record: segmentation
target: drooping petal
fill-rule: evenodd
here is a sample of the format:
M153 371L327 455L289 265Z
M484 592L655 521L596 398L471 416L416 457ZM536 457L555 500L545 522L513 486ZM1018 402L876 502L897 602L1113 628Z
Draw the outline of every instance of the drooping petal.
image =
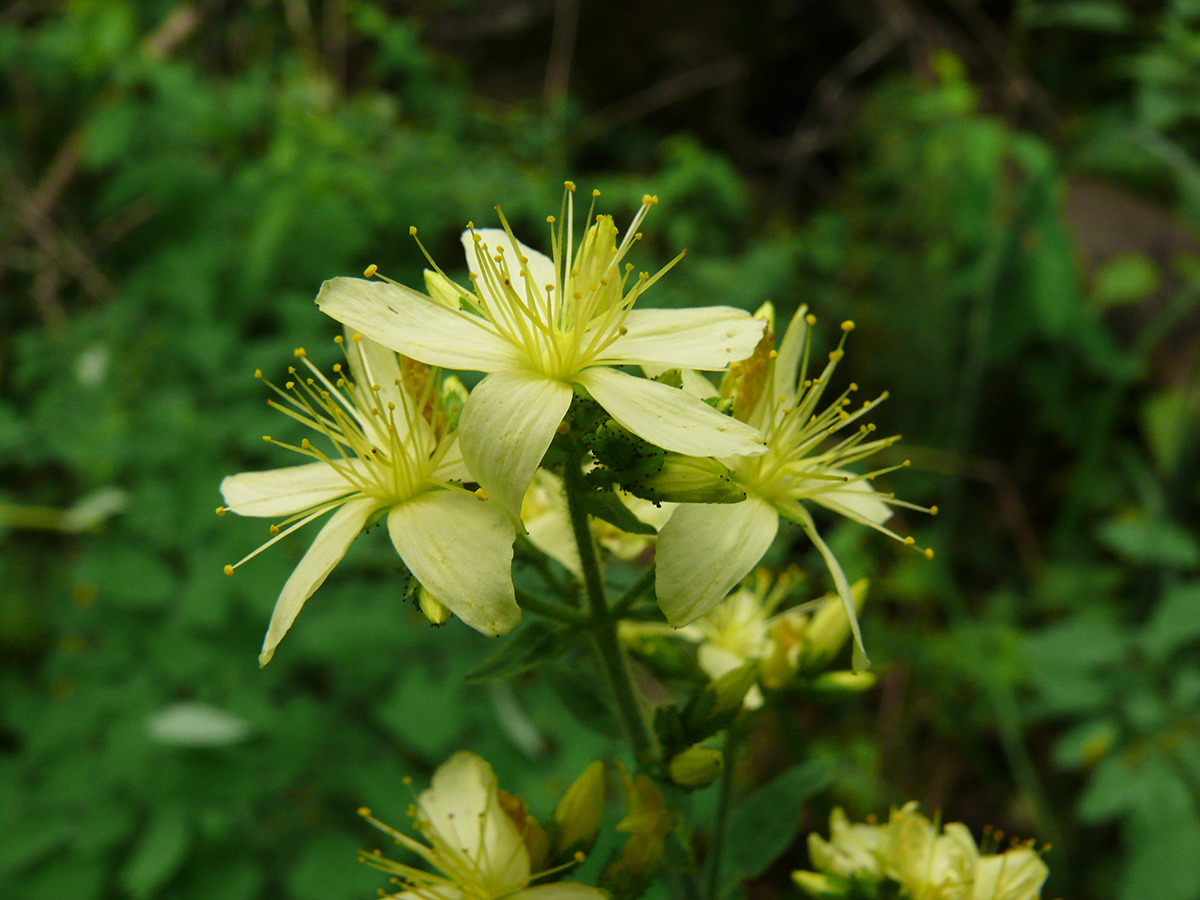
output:
M358 489L329 465L323 462L258 472L247 472L225 477L219 487L227 509L239 515L257 517L277 517L290 515L354 492Z
M742 502L730 504L681 504L659 534L656 556L656 590L659 604L670 625L677 627L685 625L710 611L747 575L770 546L778 528L778 515L774 508L752 493Z
M511 521L493 501L482 501L467 493L455 490L427 491L394 507L388 514L388 529L397 551L407 566L425 589L471 627L489 636L507 633L520 621L520 611L515 600L511 577L512 547L515 534Z
M864 647L852 593L847 579L835 555L820 537L810 513L801 503L788 504L788 517L799 524L823 558L829 570L849 621L853 639L852 665L855 671L863 671L871 665Z
M459 873L473 876L472 881L491 887L507 886L512 888L528 881L530 876L530 857L515 824L499 805L497 777L489 763L472 753L459 750L437 769L431 780L431 786L418 797L419 806L431 829L441 838L438 855L447 854L451 858L435 860L440 864L448 861Z
M557 882L525 889L513 895L511 900L606 900L610 895L601 889L572 882Z
M265 665L270 661L279 642L289 629L306 601L321 585L335 566L344 556L350 544L361 531L370 515L378 508L378 500L366 498L348 501L340 507L323 527L285 584L276 603L259 658L260 665Z
M807 313L807 306L802 304L793 317L780 343L775 364L775 394L783 398L782 406L791 407L795 403L800 364L802 360L808 332Z
M616 365L639 365L719 370L750 355L762 337L764 324L744 311L728 307L706 307L690 309L633 309L622 322L625 332L606 348L600 362Z
M648 441L669 451L702 457L757 456L767 451L762 433L745 424L718 412L711 406L681 390L646 379L638 378L608 367L592 367L582 372L575 378L618 423Z
M835 484L830 488L811 495L811 499L835 512L861 524L874 525L881 525L893 516L893 511L880 497L880 493L873 488L869 482L864 479L858 479L853 473L830 469L827 474L846 477L852 480Z
M486 280L480 276L483 270L478 261L477 248L485 245L492 254L502 247L509 263L512 286L522 299L527 297L525 277L520 267L520 261L512 258L513 248L512 240L503 229L487 228L474 230L481 240L476 243L470 231L464 231L461 237L469 270L476 278L474 283L477 290L485 294L489 302L497 301L487 290ZM545 299L547 285L557 285L557 277L553 259L517 240L517 247L526 260L525 266L532 278L534 296ZM500 298L500 302L507 304L507 300Z
M562 382L534 373L518 371L506 371L488 375L472 390L461 412L459 423L459 440L464 461L478 483L516 519L526 490L571 402L572 389Z
M339 277L323 282L316 303L323 312L383 346L430 365L467 370L490 372L517 364L519 357L514 347L494 333L483 319L461 311L449 309L412 289L394 283Z

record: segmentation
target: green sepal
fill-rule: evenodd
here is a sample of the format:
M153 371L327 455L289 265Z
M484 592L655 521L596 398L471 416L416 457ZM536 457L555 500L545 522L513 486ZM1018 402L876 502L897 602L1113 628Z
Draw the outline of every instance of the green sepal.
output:
M656 535L656 530L636 517L614 492L608 491L591 491L581 494L582 505L585 512L594 517L602 520L628 533L648 535Z

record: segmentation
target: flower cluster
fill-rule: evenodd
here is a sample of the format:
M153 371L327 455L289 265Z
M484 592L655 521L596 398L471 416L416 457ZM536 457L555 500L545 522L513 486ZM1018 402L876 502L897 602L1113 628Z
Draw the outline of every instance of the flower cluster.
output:
M887 824L851 824L839 808L831 814L829 840L812 833L808 840L811 861L817 871L799 871L792 874L797 885L812 897L841 897L879 894L878 885L893 881L911 900L1036 900L1049 870L1031 843L1015 843L1004 852L981 852L969 830L960 823L949 823L940 829L917 811L917 803L911 802L892 812ZM999 835L991 835L992 843L998 842Z
M278 597L260 659L265 664L303 606L365 527L382 518L404 564L419 584L422 609L436 622L452 613L487 636L508 633L521 619L511 580L512 541L523 533L578 576L578 553L558 539L567 532L556 479L543 467L556 438L572 430L576 408L591 409L593 465L607 481L595 490L624 487L655 505L626 496L623 508L649 532L658 531L656 593L663 615L677 629L709 613L755 566L773 540L781 516L798 523L827 562L853 636L856 669L867 665L849 583L805 506L810 501L902 540L884 524L901 502L872 488L871 480L887 468L856 475L847 467L892 444L860 421L883 397L849 410L851 387L823 407L821 402L844 350L840 343L818 375L808 376L812 316L802 307L775 351L774 314L768 306L756 317L734 308L642 309L634 305L684 254L653 275L626 262L657 199L647 195L624 233L593 205L576 242L574 185L568 183L560 216L550 216L549 256L517 240L502 213L500 229L467 228L462 237L469 281L458 285L431 261L423 293L378 275L373 265L362 278L335 277L320 288L318 308L344 325L347 362L327 378L302 351L272 406L323 437L325 446L265 439L312 460L301 466L230 476L223 483L224 511L275 519L269 540L240 562L226 567L227 574L289 533L332 512ZM484 373L469 394L440 368ZM607 534L606 545L636 554L647 541ZM623 472L619 463L626 451L637 466ZM718 388L700 371L722 372ZM630 367L659 377L631 375Z

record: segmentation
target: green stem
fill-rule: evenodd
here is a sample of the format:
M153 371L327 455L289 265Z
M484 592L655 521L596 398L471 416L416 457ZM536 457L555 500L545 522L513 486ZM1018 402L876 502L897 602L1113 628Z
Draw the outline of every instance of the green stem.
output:
M573 532L578 548L584 584L590 609L592 638L599 659L607 674L615 703L630 741L634 756L639 766L645 767L652 764L655 750L654 741L635 687L625 652L619 641L616 628L617 620L610 609L598 558L588 522L588 515L581 503L581 492L588 488L580 483L581 460L574 457L568 460L564 481L565 491Z
M655 569L652 564L633 584L629 586L618 600L612 605L612 616L619 618L639 599L654 582L655 576Z
M577 610L544 600L517 589L516 596L518 604L522 609L529 610L550 619L572 625L586 627L591 621L589 617Z
M725 733L723 745L724 763L718 788L717 806L715 810L711 842L708 853L707 875L705 896L710 900L718 900L718 893L720 889L721 863L727 822L730 810L733 776L733 756L735 745L734 728L731 724Z

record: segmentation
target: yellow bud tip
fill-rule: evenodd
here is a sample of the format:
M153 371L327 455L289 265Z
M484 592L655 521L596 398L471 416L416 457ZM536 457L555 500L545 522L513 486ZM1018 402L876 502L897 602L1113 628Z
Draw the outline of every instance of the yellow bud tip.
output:
M371 815L371 811L368 807L364 806L357 809L357 814L364 817L367 817Z
M253 376L257 379L261 379L263 376L262 369L256 369Z
M486 491L482 488L477 488L473 493L477 499L482 501L487 499L488 495Z
M576 190L576 186L574 182L568 180L564 182L564 187L565 185L566 190L573 192Z
M843 332L847 332L853 331L855 327L855 323L851 320L847 320L842 322L840 327Z
M805 320L808 325L811 326L815 325L817 320L815 316L811 313L806 315Z
M363 339L363 335L356 332L351 338L352 343L360 343Z
M932 560L934 557L934 552L932 548L926 548L924 551L924 555L927 560Z
M302 358L306 357L306 351L303 347L299 347L294 350L294 358Z
M216 516L222 516L227 512L226 508L222 506L218 506L215 511Z
M227 576L232 576L234 572L234 567L230 564L226 564L223 568L224 574Z

